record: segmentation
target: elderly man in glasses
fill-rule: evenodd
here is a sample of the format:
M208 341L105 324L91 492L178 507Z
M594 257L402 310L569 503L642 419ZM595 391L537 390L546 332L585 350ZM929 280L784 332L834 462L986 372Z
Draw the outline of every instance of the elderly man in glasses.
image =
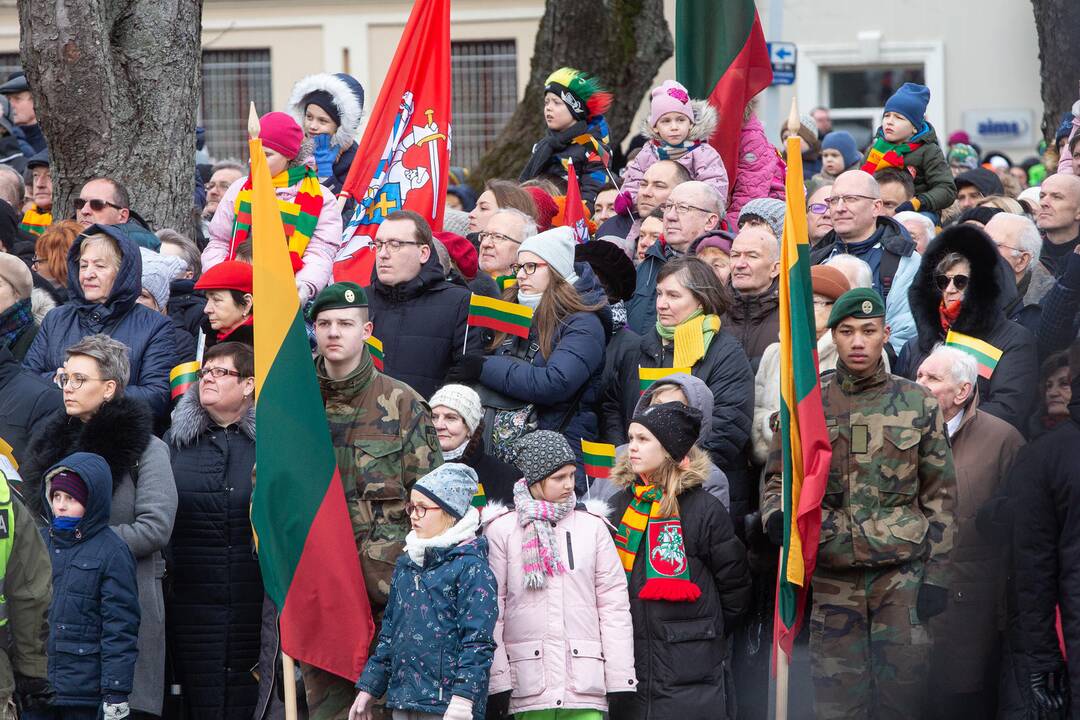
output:
M85 228L94 225L114 225L123 226L125 232L140 246L156 252L160 250L160 241L141 218L130 210L131 203L129 191L123 184L112 178L100 177L89 180L81 189L79 195L74 202L75 217Z
M825 235L811 255L811 262L820 265L836 254L851 254L867 262L873 271L873 286L886 301L886 323L891 329L889 344L897 354L906 341L917 334L908 299L908 290L920 265L920 256L903 226L884 214L880 188L876 179L861 170L851 170L838 176L824 202L828 206L833 230Z
M516 262L518 247L529 237L538 234L536 221L516 208L502 208L490 216L487 226L479 234L479 268L493 277L502 291L507 283L513 284L513 274L510 266Z

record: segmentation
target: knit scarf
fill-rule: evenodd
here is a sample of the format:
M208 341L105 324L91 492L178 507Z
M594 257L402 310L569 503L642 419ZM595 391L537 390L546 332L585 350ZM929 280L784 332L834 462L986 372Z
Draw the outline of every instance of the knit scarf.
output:
M37 236L42 234L47 227L52 223L52 215L48 212L43 213L39 212L36 205L32 205L24 214L20 223L20 229Z
M939 305L939 320L943 331L948 332L959 316L961 309L962 301L958 300L948 304L942 299Z
M661 325L659 318L656 323L657 334L664 340L674 341L674 354L673 367L692 367L704 357L713 338L720 329L721 320L717 315L706 315L699 308L688 318L678 325L671 328Z
M513 286L517 284L517 276L513 274L509 275L501 276L495 276L494 279L499 289L500 293L508 287Z
M279 199L278 203L287 240L294 273L300 270L304 265L302 257L315 231L323 206L322 190L315 170L304 165L289 168L272 179L274 188L288 187L299 185L294 201ZM239 246L249 238L251 230L251 179L250 174L236 198L234 223L229 258L235 258Z
M633 496L622 517L615 539L616 548L629 582L637 554L643 540L647 538L646 581L638 595L640 599L679 602L694 602L701 596L701 589L691 580L681 524L679 517L663 518L659 515L664 490L651 484L634 484Z
M872 175L878 170L891 167L904 167L906 155L922 146L923 142L912 142L890 143L882 135L878 135L873 144L861 169Z
M452 526L435 537L429 538L419 538L414 530L407 534L405 541L405 551L417 566L424 567L428 550L452 547L474 539L480 524L479 510L470 507L465 515Z
M18 338L33 322L31 301L28 297L15 302L12 306L0 314L0 347L9 347L15 343Z
M515 483L513 492L517 521L523 530L524 540L522 555L524 584L527 589L543 589L547 577L565 573L566 569L561 561L554 527L574 510L577 501L574 497L564 503L555 503L534 498L529 491L528 483L523 477Z
M660 141L653 141L659 160L678 160L699 145L700 141L685 140L677 144L670 144L662 140Z

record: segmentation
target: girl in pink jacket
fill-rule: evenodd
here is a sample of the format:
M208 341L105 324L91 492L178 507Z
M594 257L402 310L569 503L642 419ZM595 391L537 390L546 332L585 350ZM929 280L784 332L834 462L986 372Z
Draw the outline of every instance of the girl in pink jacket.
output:
M515 463L524 476L515 486L513 511L489 503L484 512L491 568L497 580L499 616L494 635L497 646L492 666L489 691L495 708L509 691L509 711L526 720L553 718L557 712L577 720L600 720L608 708L607 693L636 692L632 627L626 579L602 511L596 514L578 505L574 494L575 456L562 434L552 431L537 431L522 438L517 444Z
M752 105L748 105L745 111L739 142L737 169L730 202L728 206L726 220L729 228L737 232L739 211L750 200L761 198L785 199L785 179L786 165L775 147L768 140L764 128L752 110Z
M260 135L270 169L285 228L301 307L331 281L334 259L341 244L342 226L341 214L332 192L320 184L315 169L309 166L312 150L311 141L304 141L303 132L292 116L279 112L272 112L262 116ZM235 259L239 248L250 235L250 178L246 175L231 186L219 204L209 226L210 239L202 255L203 272L225 260Z

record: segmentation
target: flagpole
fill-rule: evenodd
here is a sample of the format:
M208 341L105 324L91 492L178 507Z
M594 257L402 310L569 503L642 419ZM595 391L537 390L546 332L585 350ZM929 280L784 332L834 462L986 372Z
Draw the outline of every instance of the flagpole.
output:
M774 644L776 654L776 705L775 720L787 720L788 716L788 703L789 695L788 691L789 683L789 669L790 657L779 646L779 642Z
M285 720L297 720L298 714L295 671L295 661L282 650L283 684L285 712Z

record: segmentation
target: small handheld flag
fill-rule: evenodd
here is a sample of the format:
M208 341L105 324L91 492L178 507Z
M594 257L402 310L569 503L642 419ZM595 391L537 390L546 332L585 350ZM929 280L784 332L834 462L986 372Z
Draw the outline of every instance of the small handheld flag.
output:
M487 499L486 492L482 483L478 483L476 492L471 501L471 507L482 508L487 505Z
M201 368L201 364L198 360L179 364L171 370L169 378L170 380L170 391L171 399L175 400L183 395L191 385L198 381L198 372Z
M950 329L945 340L945 344L956 348L974 357L977 362L979 376L985 379L990 379L1002 355L1003 351L988 343L977 338L960 333Z
M469 305L468 325L476 327L482 327L528 339L533 313L532 309L526 306L473 293Z
M674 374L679 373L691 374L692 368L687 367L665 368L647 368L639 366L639 391L642 394L656 381Z
M581 441L584 469L587 476L598 479L610 477L615 461L616 449L614 444L592 442L582 439Z
M373 335L365 341L375 369L380 372L384 372L384 354L382 342Z
M574 165L571 161L567 166L568 179L565 199L564 222L565 226L570 228L574 231L576 242L580 244L588 242L590 237L585 218L585 212L582 200L578 181Z

